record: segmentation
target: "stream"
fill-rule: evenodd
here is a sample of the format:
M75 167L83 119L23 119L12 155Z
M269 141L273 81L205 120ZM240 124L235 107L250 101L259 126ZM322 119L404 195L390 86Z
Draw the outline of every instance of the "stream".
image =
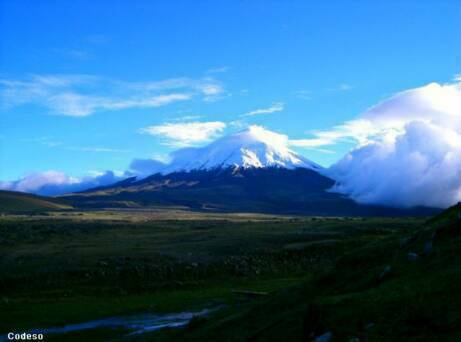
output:
M163 314L139 314L127 316L112 317L89 321L81 323L67 325L60 327L38 328L25 331L27 333L34 334L43 334L46 340L46 335L51 334L60 334L98 328L123 328L130 331L129 335L134 335L166 328L179 328L187 325L192 318L197 317L206 317L211 313L219 309L219 307L212 309L204 309L200 311ZM8 341L7 335L0 336L0 341ZM14 331L14 333L23 333L24 331Z

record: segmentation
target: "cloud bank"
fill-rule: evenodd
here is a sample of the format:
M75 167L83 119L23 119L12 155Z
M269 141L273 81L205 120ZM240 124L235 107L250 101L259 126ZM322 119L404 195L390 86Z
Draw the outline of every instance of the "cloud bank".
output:
M33 193L41 195L52 196L67 193L82 191L90 188L108 185L112 184L125 178L127 176L118 175L112 171L108 171L82 177L72 177L62 172L54 171L47 171L45 172L33 173L29 174L18 180L9 182L0 182L0 189L14 191Z
M401 92L369 109L357 119L336 127L329 131L315 132L315 139L306 139L303 144L321 146L337 143L343 139L353 139L359 145L326 172L339 183L332 190L352 196L357 202L403 207L419 206L446 207L461 201L461 82L455 79L454 83L444 84L432 83L426 86Z

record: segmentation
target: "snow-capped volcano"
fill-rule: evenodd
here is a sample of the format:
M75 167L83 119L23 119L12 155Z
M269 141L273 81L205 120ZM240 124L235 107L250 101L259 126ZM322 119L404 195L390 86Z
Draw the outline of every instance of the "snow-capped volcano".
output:
M223 137L213 142L206 146L197 148L187 148L181 149L172 153L172 161L161 172L164 174L179 171L202 170L231 167L253 168L278 167L291 169L298 168L307 168L319 171L322 167L295 153L288 148L288 140L287 136L270 131L258 126L251 126L240 132Z
M105 208L122 207L178 206L192 210L226 212L257 212L322 216L382 216L403 214L398 210L393 211L386 208L366 207L358 204L342 195L328 191L336 182L325 175L321 167L296 154L288 148L289 142L287 136L270 131L258 126L251 126L246 130L220 138L206 146L197 148L184 148L173 153L171 162L167 164L152 160L138 160L136 167L144 171L122 181L108 186L99 187L66 196L66 200L76 206ZM415 210L412 215L426 214L429 212Z

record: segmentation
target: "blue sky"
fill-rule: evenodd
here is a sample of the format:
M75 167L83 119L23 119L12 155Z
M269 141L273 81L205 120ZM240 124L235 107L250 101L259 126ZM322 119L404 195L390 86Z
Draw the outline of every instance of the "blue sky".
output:
M55 170L76 176L103 170L126 170L133 158L163 158L171 151L181 146L202 144L217 136L241 129L250 124L256 124L287 135L293 140L312 139L314 130L326 130L354 119L370 107L398 92L436 82L445 83L461 72L461 3L457 1L327 1L323 2L287 1L18 1L1 0L0 5L0 95L0 180L12 180L31 172ZM334 143L305 146L294 144L292 148L314 161L327 166L340 159L355 143L336 141ZM191 123L200 131L210 134L186 139L166 128Z

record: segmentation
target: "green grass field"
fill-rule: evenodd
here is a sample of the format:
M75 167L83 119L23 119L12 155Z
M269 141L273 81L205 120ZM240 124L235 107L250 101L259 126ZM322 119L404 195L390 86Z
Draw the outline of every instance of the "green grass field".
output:
M364 340L428 340L459 337L460 313L460 243L456 230L441 234L427 256L422 256L425 246L440 223L425 224L425 219L399 218L315 218L241 214L203 214L159 209L151 211L52 212L32 215L5 215L0 220L0 333L58 326L106 317L148 312L162 313L177 312L225 304L226 308L219 311L212 317L194 320L185 329L169 329L137 336L141 340L195 340L206 341L281 340L292 341L308 340L329 331L337 341ZM108 340L129 339L124 330L94 329L65 335L66 340ZM266 296L248 299L235 290L266 292ZM409 251L422 255L415 261L407 260ZM444 226L456 219L451 217L443 222ZM55 335L48 338L59 340L64 336Z

